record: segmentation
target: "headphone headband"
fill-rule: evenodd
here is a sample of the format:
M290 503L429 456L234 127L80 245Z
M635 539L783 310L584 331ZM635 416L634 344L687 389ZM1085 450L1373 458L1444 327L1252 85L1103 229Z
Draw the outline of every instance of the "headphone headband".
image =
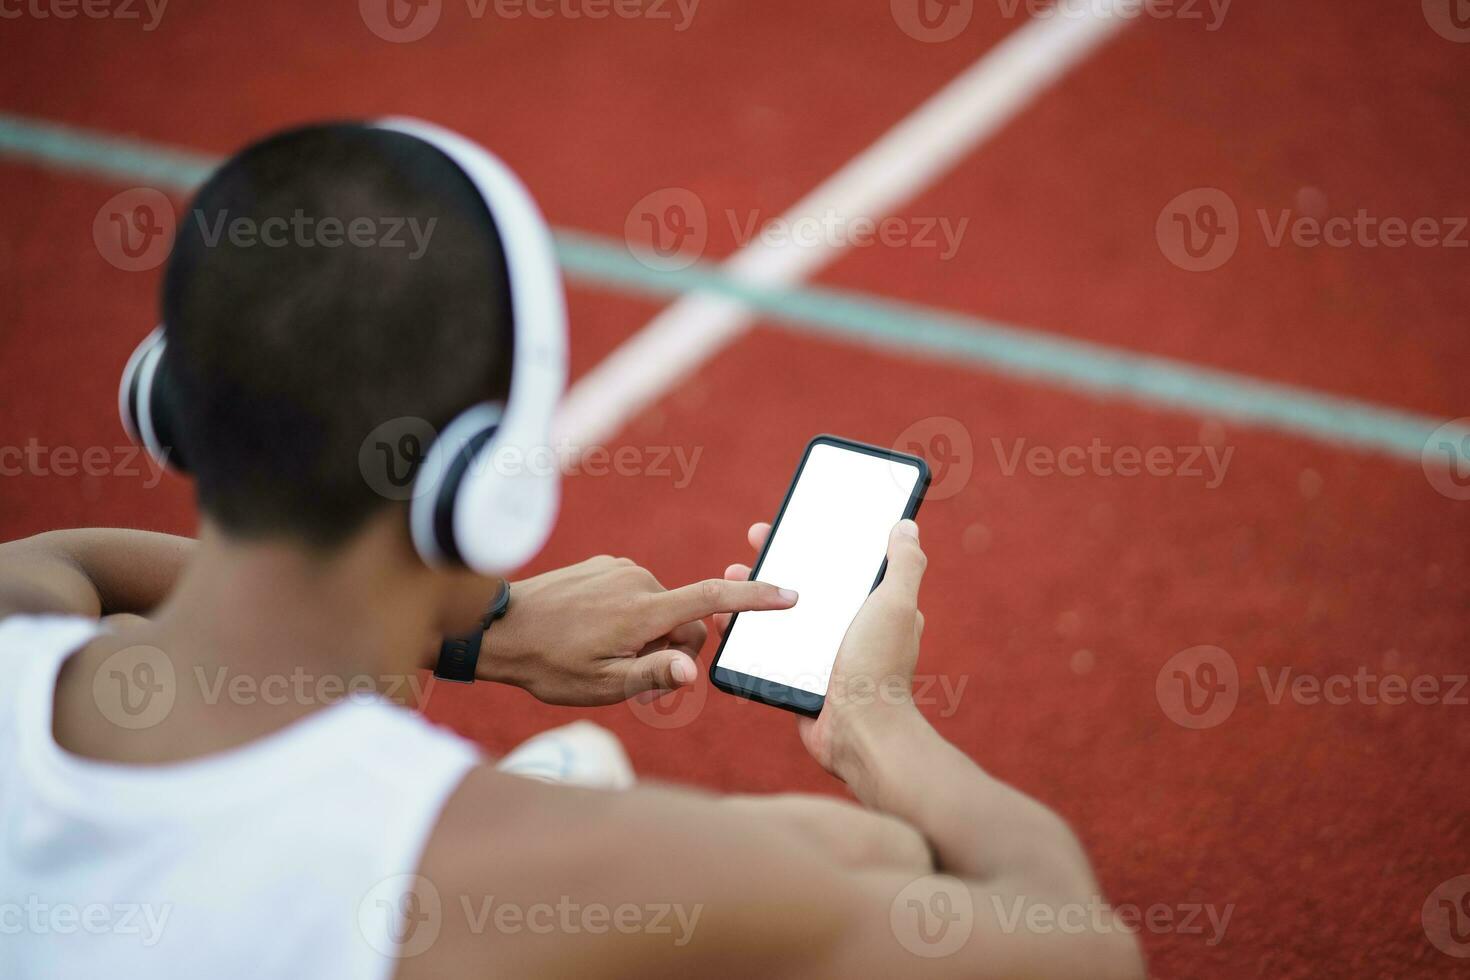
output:
M458 166L480 192L499 235L508 274L514 337L510 390L506 405L493 422L495 431L461 468L446 466L428 479L446 481L433 492L416 493L411 502L410 524L418 551L431 563L462 563L482 572L496 573L522 564L540 550L552 528L559 500L559 475L554 468L529 466L527 459L549 448L552 420L567 378L567 332L564 296L551 231L524 185L501 161L476 144L455 133L418 120L391 117L375 124L377 128L412 136L436 148ZM474 418L486 416L478 405L452 422L435 442L447 442L451 459L475 432ZM452 507L449 534L444 533L445 506Z
M440 432L416 476L410 507L410 530L417 553L430 565L465 565L484 574L501 574L527 562L542 547L554 523L559 501L558 468L529 464L549 449L552 421L567 378L567 321L561 279L550 230L524 185L499 159L463 136L418 120L391 117L371 124L371 128L403 134L428 144L454 163L480 192L501 245L507 272L514 344L510 388L505 405L490 401L469 407ZM181 462L164 442L173 432L157 382L167 346L162 323L134 350L123 372L118 397L120 415L129 436L165 464Z

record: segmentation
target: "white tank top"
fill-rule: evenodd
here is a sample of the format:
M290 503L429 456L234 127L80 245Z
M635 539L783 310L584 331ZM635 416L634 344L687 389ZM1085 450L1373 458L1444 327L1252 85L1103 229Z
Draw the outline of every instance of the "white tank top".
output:
M60 664L99 632L97 622L69 617L12 617L0 622L0 976L10 980L65 980L100 977L172 980L390 978L396 965L396 944L411 928L398 901L448 797L480 758L474 745L423 720L418 714L377 699L345 700L243 748L185 763L146 767L89 761L61 750L52 735L53 694Z

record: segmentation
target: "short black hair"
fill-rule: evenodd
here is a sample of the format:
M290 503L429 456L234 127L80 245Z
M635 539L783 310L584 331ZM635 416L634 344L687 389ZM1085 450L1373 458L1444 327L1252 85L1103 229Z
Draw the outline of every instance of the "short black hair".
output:
M413 136L343 122L296 129L260 141L232 157L201 187L179 227L163 286L162 305L168 345L164 386L171 435L195 480L201 510L227 533L244 538L285 537L316 547L337 546L391 501L369 483L359 465L359 452L369 432L397 418L421 419L437 431L467 407L508 393L513 338L508 276L499 235L482 197L463 171L439 150Z

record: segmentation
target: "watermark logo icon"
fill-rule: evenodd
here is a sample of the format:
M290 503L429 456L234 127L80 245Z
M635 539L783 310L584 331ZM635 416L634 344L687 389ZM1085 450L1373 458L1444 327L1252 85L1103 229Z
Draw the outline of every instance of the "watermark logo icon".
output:
M426 488L416 483L415 478L425 461L437 435L433 426L424 419L416 417L399 417L385 422L373 429L363 441L359 451L359 468L364 479L375 492L390 500L407 501Z
M969 431L958 419L942 416L934 416L917 421L902 431L892 445L895 450L924 458L931 467L931 482L926 498L931 501L947 499L961 492L968 484L973 473L974 459L973 441Z
M951 955L963 947L970 937L974 927L973 898L967 886L956 878L944 875L926 875L912 881L899 892L890 907L890 925L895 937L906 950L921 958L939 958Z
M1450 499L1461 501L1470 500L1470 417L1463 417L1443 424L1430 435L1423 446L1421 463L1426 479L1437 492Z
M1421 0L1423 13L1430 27L1444 39L1457 43L1470 43L1470 0Z
M1237 706L1240 690L1239 673L1233 657L1221 647L1202 645L1182 650L1168 659L1156 677L1156 698L1165 715L1176 724L1189 729L1205 729L1215 727L1227 721Z
M1164 256L1177 267L1192 272L1206 272L1218 269L1231 259L1238 248L1241 229L1238 209L1232 198L1223 191L1215 188L1196 188L1178 195L1165 206L1157 218L1155 232L1158 245Z
M379 38L394 43L410 43L421 39L431 32L438 23L442 14L442 0L359 0L359 13L365 25Z
M140 730L150 728L164 721L172 711L177 693L177 681L171 660L160 648L141 645L124 648L112 654L100 665L93 678L93 701L107 720L118 727L129 730Z
M631 696L625 702L634 716L647 726L659 730L670 730L683 728L694 722L702 713L708 700L710 684L697 681L670 692L645 692Z
M685 188L669 187L652 192L636 202L627 215L624 229L625 241L630 252L639 262L656 271L674 271L686 268L698 261L708 244L708 216L702 200L692 191Z
M171 252L175 236L176 218L172 204L167 196L155 188L135 187L121 192L109 199L96 213L93 224L93 241L100 255L110 264L123 271L132 272L148 271L161 265Z
M955 38L968 26L973 16L974 0L890 0L890 12L894 21L904 33L916 40L926 43L941 43Z
M1422 907L1421 920L1426 935L1434 946L1451 957L1470 960L1470 875L1461 875L1443 882L1430 893Z
M382 955L395 958L411 958L428 950L438 938L443 922L442 902L437 888L425 877L415 874L401 874L388 877L377 883L360 901L358 911L359 931L374 950Z

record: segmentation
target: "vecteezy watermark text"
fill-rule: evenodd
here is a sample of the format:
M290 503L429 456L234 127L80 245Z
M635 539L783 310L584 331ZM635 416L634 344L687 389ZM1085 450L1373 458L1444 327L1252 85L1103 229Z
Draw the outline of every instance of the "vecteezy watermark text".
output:
M1379 673L1361 665L1352 674L1338 673L1323 675L1301 672L1290 666L1270 669L1263 666L1257 669L1258 678L1269 704L1277 705L1286 700L1306 706L1321 704L1340 706L1351 704L1396 706L1408 704L1421 705L1470 706L1470 697L1467 693L1470 674L1422 674L1410 676L1395 672Z
M221 704L328 706L344 701L386 701L414 708L424 705L427 687L418 673L371 675L312 674L299 665L288 672L248 672L221 666L209 670L196 664L191 673L182 675L175 669L173 659L159 647L138 644L114 652L99 666L92 678L93 699L101 714L114 725L125 730L144 730L158 725L170 716L181 694L188 694L184 687L191 679L197 689L197 700L211 707Z
M1233 445L1220 449L1213 445L1153 446L1146 448L1126 445L1114 447L1096 437L1086 446L1070 445L1057 448L1041 445L1029 445L1025 438L1013 439L1008 449L1000 438L993 437L991 442L1001 474L1012 477L1023 467L1029 475L1040 477L1056 475L1067 477L1095 476L1128 478L1142 476L1196 478L1205 479L1205 488L1213 490L1221 486L1234 452Z
M690 27L697 11L700 0L464 0L465 12L472 21L481 21L489 14L499 21L602 20L613 18L624 20L644 20L659 24L670 24L674 33L681 33ZM364 23L373 34L391 43L410 43L426 37L439 24L444 12L444 0L359 0L359 13Z
M223 701L237 705L265 704L275 706L288 704L305 705L331 705L346 700L370 701L381 698L403 706L416 707L425 703L425 683L418 673L383 675L314 675L298 666L289 673L248 674L220 666L209 672L201 666L194 666L193 673L205 704L213 706Z
M431 880L419 874L402 874L383 879L365 894L358 906L358 925L363 935L380 954L401 959L423 954L438 940L448 914L460 914L468 931L476 936L491 932L507 935L529 933L535 935L618 934L663 937L677 949L689 944L704 910L703 903L691 905L675 902L582 902L563 894L554 901L524 902L508 901L489 894L459 894L454 904L447 903Z
M1212 32L1220 29L1233 0L995 0L995 7L1000 16L1008 20L1023 19L1043 21L1054 18L1076 20L1085 18L1098 20L1113 19L1128 20L1144 18L1203 24L1205 30ZM897 26L908 36L925 43L941 43L954 39L968 27L974 15L976 0L890 0L890 13Z
M1219 438L1212 438L1202 429L1199 443L1172 445L1115 445L1095 436L1087 443L1052 445L1033 443L1027 437L990 437L990 444L999 474L1008 478L1023 472L1032 477L1170 478L1199 479L1209 491L1221 486L1233 458L1234 446L1220 445L1224 432L1217 427ZM891 444L896 450L925 458L933 474L927 498L938 501L956 496L968 486L977 465L976 444L967 425L948 416L930 416L908 425Z
M1331 249L1470 248L1470 216L1423 215L1410 217L1378 214L1361 206L1350 213L1328 214L1325 196L1318 190L1306 187L1299 196L1315 213L1296 208L1256 209L1254 213L1262 241L1268 248ZM1205 272L1221 268L1234 256L1249 225L1242 221L1235 199L1218 188L1201 187L1184 192L1167 203L1155 221L1155 238L1162 253L1171 263L1186 271Z
M143 32L151 32L158 28L169 0L0 0L0 20L16 20L24 18L39 20L70 20L79 17L92 20L140 21Z
M172 904L97 902L88 903L48 902L35 895L30 895L23 901L0 901L0 936L12 936L22 934L67 936L82 933L90 935L136 936L141 946L151 948L159 942L173 910Z
M1005 934L1064 935L1150 932L1202 938L1207 946L1217 946L1224 938L1235 909L1234 903L1221 906L1210 903L1154 903L1144 906L1131 903L1112 904L1097 895L1069 902L1043 901L1027 895L1006 896L992 895L978 903L967 884L946 874L930 874L914 879L898 892L890 906L890 926L895 937L907 951L922 958L938 958L952 955L967 943L979 918L989 914L988 930L997 930Z
M416 216L371 216L359 215L348 218L333 216L317 217L297 208L290 217L274 216L259 220L244 216L232 217L227 209L208 216L198 210L191 212L206 247L215 248L224 240L236 248L283 248L287 247L332 249L348 246L358 248L411 249L406 256L410 260L418 260L426 251L439 218L420 219Z
M1089 932L1100 934L1118 931L1203 936L1206 946L1217 946L1223 939L1236 906L1232 903L1222 907L1209 903L1151 904L1144 907L1130 903L1110 904L1099 895L1082 902L1051 903L1018 896L1008 899L992 894L990 901L998 926L1005 933L1026 932L1041 935L1057 933L1074 934Z
M1055 18L1076 19L1084 17L1134 19L1176 20L1182 22L1200 22L1208 33L1216 31L1222 26L1233 0L995 0L1001 15L1009 19L1019 16L1039 20Z
M753 682L753 688L757 694L764 688L774 697L780 697L784 688L791 687L810 692L825 691L826 700L854 705L892 704L899 705L911 704L927 709L925 713L942 719L955 716L970 680L969 675L916 674L912 677L897 675L878 677L861 675L834 679L819 673L783 673L771 671L769 675ZM671 692L646 692L630 695L625 702L632 714L646 725L663 731L688 726L701 715L707 702L710 685L696 683ZM758 702L742 699L735 703L750 705Z
M1350 672L1309 672L1289 665L1272 667L1258 666L1254 675L1266 704L1275 707L1288 702L1305 707L1362 705L1396 707L1410 705L1425 707L1460 708L1470 706L1470 675L1459 673L1410 673L1390 668L1377 670L1361 664ZM1205 645L1181 650L1166 661L1156 676L1156 697L1164 715L1181 727L1207 730L1224 723L1250 689L1244 685L1234 657L1221 647ZM1397 661L1397 652L1385 656L1387 662Z
M557 472L566 477L635 477L671 480L674 490L687 488L704 451L702 446L587 446L564 439L554 444L504 445L486 455L477 455L472 466L489 468L503 476L531 475L546 476ZM427 482L416 479L421 467L436 465L435 459L447 459L464 446L439 445L437 429L422 418L407 416L389 420L372 429L359 448L359 468L366 482L376 492L392 500L408 500L427 489Z
M829 207L820 213L794 216L780 215L768 219L758 210L727 209L722 213L731 238L740 249L754 244L777 249L907 248L934 252L941 261L947 261L957 254L969 224L969 217L927 216L877 216L844 213ZM702 199L688 188L668 187L649 193L632 205L625 219L624 236L629 252L645 265L663 272L689 267L703 256L710 238L710 217Z
M794 217L779 216L763 223L759 210L749 210L742 216L732 209L726 210L726 217L737 246L742 248L754 241L773 247L792 245L799 247L866 248L876 246L933 250L941 261L948 261L957 253L969 223L969 217L925 216L904 217L892 215L878 218L862 215L845 215L830 208L821 214Z
M347 248L388 250L414 261L426 254L439 219L435 217L382 215L315 215L299 208L288 215L258 216L233 214L227 209L209 213L194 208L188 216L205 248L215 249L226 245L238 249L267 248L330 249ZM99 253L112 265L127 272L147 271L162 265L170 255L179 231L173 206L166 194L154 188L140 187L119 192L101 206L93 219L93 239Z
M22 446L0 446L0 477L30 476L41 477L53 476L67 478L80 475L92 477L113 476L128 478L146 476L143 485L145 489L153 489L161 481L165 466L149 453L136 446L46 446L33 436Z

